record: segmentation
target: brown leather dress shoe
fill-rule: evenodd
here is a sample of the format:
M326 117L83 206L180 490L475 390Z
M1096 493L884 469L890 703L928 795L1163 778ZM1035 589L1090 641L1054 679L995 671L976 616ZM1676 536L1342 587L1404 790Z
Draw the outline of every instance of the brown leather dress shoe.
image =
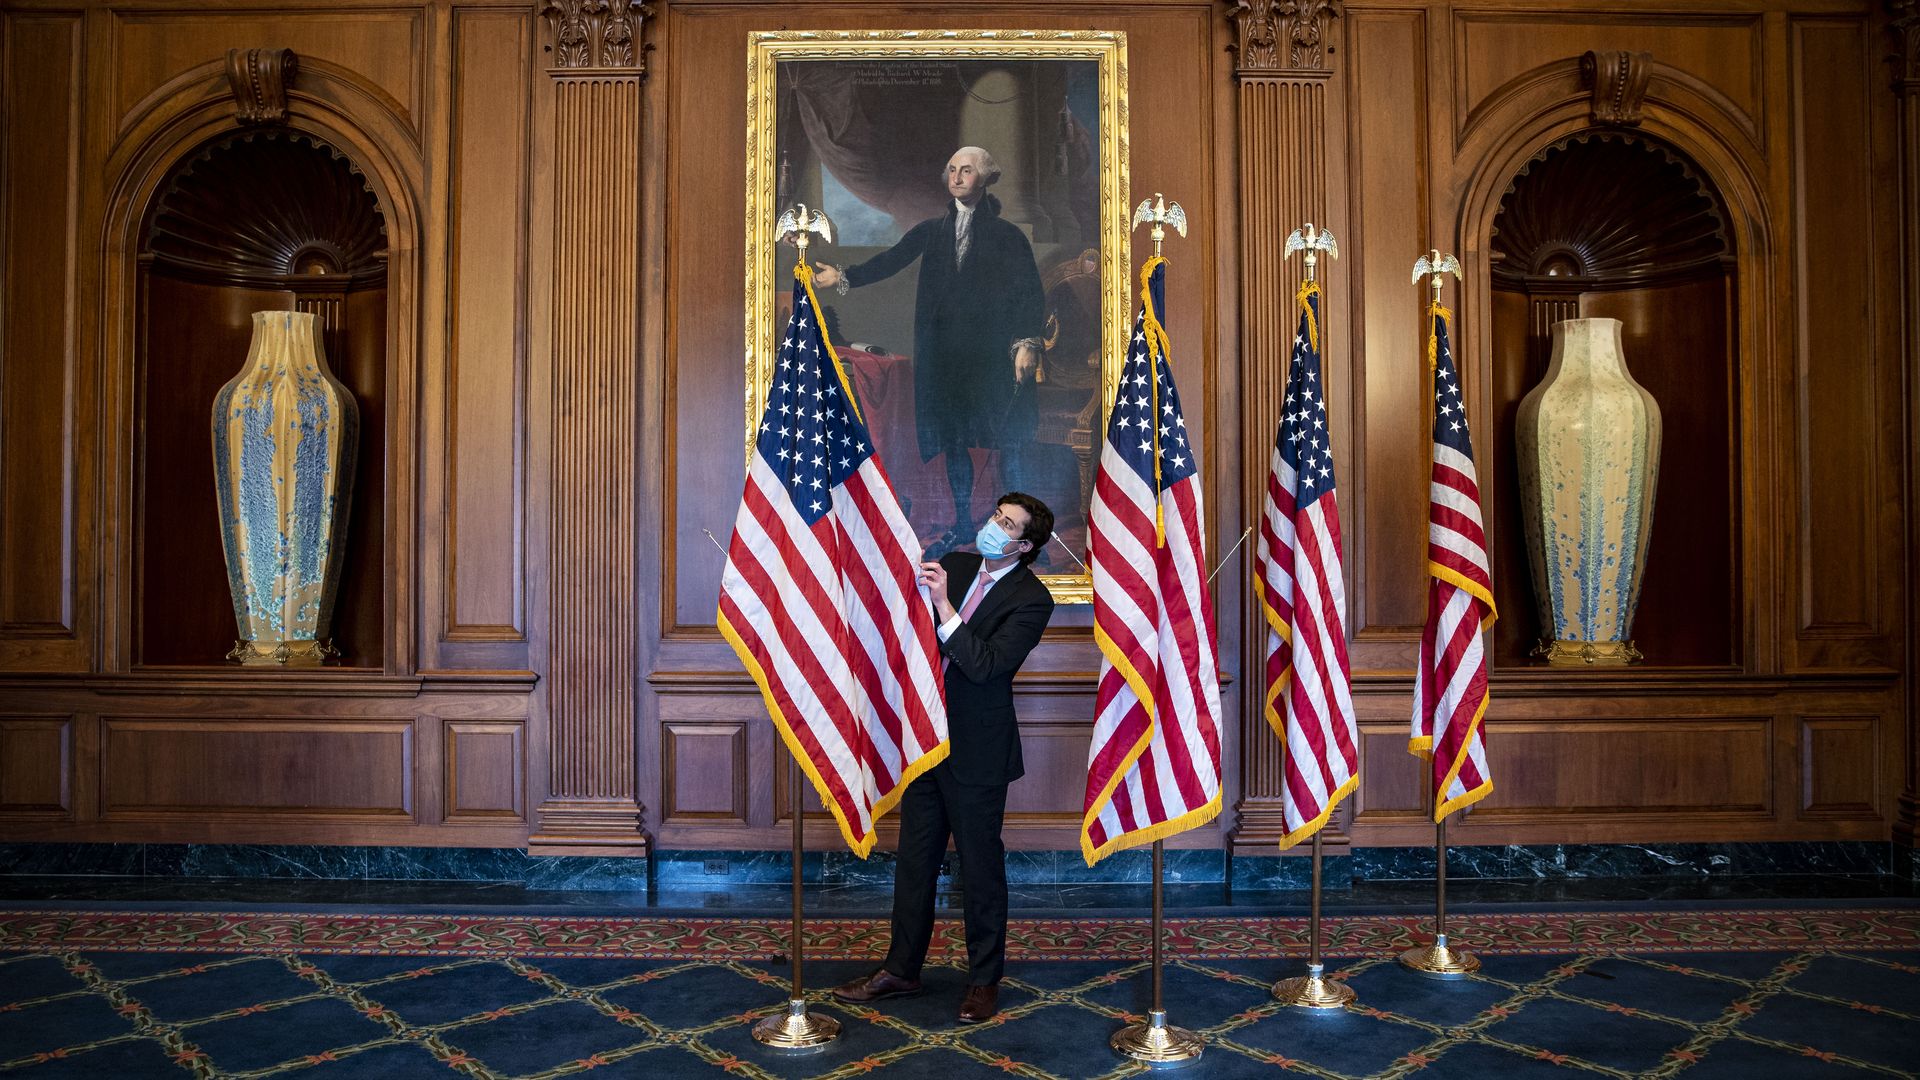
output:
M959 1011L958 1018L961 1023L978 1023L989 1019L997 1013L998 982L989 984L969 986Z
M922 986L919 981L906 979L892 974L883 969L879 969L869 975L854 979L835 988L832 993L839 1000L852 1003L865 1003L893 997L909 995L920 992Z

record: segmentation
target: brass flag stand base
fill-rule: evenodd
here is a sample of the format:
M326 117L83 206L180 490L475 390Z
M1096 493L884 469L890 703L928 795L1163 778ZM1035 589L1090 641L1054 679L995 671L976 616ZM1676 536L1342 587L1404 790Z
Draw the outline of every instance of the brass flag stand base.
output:
M770 1049L791 1055L819 1052L839 1038L841 1025L833 1017L810 1013L803 989L802 966L804 948L802 891L803 819L799 796L802 780L797 756L792 763L790 791L794 792L792 862L792 925L791 940L792 986L786 1010L761 1020L752 1030L753 1039Z
M1480 960L1467 950L1450 947L1445 928L1446 858L1445 822L1443 818L1436 826L1436 931L1434 944L1429 947L1416 947L1400 954L1399 961L1406 968L1427 977L1445 980L1463 979L1480 969Z
M1276 983L1272 989L1272 995L1284 1005L1326 1011L1343 1009L1357 998L1354 989L1326 978L1320 951L1321 931L1322 837L1316 829L1312 843L1312 887L1309 930L1310 946L1308 973L1304 976L1289 978Z
M1356 993L1351 988L1324 977L1324 965L1311 962L1308 975L1282 980L1273 987L1272 995L1284 1005L1319 1010L1341 1010L1356 999Z
M1164 1009L1151 1010L1147 1021L1130 1025L1115 1033L1110 1040L1111 1047L1121 1056L1141 1062L1154 1069L1172 1069L1196 1063L1204 1051L1204 1040L1194 1032L1167 1024Z
M1152 1005L1147 1021L1129 1025L1114 1034L1109 1043L1117 1054L1159 1070L1181 1068L1199 1062L1205 1047L1204 1039L1193 1031L1167 1025L1162 995L1163 979L1163 959L1162 955L1163 921L1162 883L1163 841L1155 840L1152 847L1153 882L1152 897Z
M751 1032L755 1040L765 1046L791 1054L799 1054L823 1050L840 1036L840 1023L829 1016L809 1013L805 999L796 998L789 1001L787 1011L761 1020Z
M1432 978L1448 980L1464 978L1480 969L1480 961L1471 952L1449 948L1444 935L1438 935L1434 945L1410 949L1400 954L1399 962L1410 970Z
M1163 1000L1163 841L1156 839L1152 845L1151 944L1152 1002L1147 1021L1127 1025L1111 1037L1110 1046L1119 1055L1157 1070L1178 1069L1197 1063L1204 1052L1205 1040L1193 1031L1168 1025ZM1150 223L1155 259L1160 258L1167 226L1172 226L1183 238L1186 234L1186 220L1183 209L1177 202L1169 203L1160 192L1151 199L1145 200L1135 209L1131 228Z

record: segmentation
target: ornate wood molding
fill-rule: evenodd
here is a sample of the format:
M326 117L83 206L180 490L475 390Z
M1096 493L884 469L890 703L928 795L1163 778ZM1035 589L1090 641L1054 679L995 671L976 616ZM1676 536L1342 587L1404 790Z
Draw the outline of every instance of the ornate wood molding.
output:
M287 117L286 93L293 83L298 69L298 60L294 50L261 48L247 49L233 48L228 51L226 68L229 85L237 100L236 115L240 123L250 125L284 123Z
M1894 37L1894 51L1890 58L1895 66L1894 86L1897 92L1910 93L1920 89L1920 0L1887 0L1886 9L1890 19L1890 29Z
M1301 271L1282 258L1280 239L1304 221L1327 222L1329 183L1328 95L1337 92L1332 70L1331 23L1345 12L1341 0L1226 0L1226 13L1233 27L1237 102L1239 236L1242 309L1240 337L1241 428L1263 448L1277 426L1295 314L1293 299ZM1283 748L1262 714L1263 695L1250 684L1240 719L1242 764L1237 819L1229 835L1229 850L1241 855L1272 855L1286 830L1283 815ZM1256 606L1249 606L1243 639L1243 671L1263 672L1266 625ZM1266 453L1250 454L1242 474L1244 506L1259 506L1265 494ZM1350 811L1342 810L1324 831L1328 842L1338 847L1346 843L1343 825Z
M647 847L636 769L640 583L634 569L642 525L636 501L634 470L639 467L640 361L633 298L639 294L641 75L632 68L555 72L552 141L553 176L551 346L552 409L548 697L549 781L531 848L549 853L644 854Z
M536 11L547 28L546 50L550 69L629 69L645 76L645 52L651 47L642 41L645 23L654 13L653 5L635 0L536 0Z
M1242 308L1240 336L1241 428L1261 451L1247 454L1241 473L1243 506L1260 507L1265 494L1270 439L1278 426L1286 369L1297 318L1294 300L1303 269L1283 259L1281 238L1305 221L1326 222L1329 204L1328 98L1335 88L1326 71L1250 71L1242 69L1237 95L1239 236ZM1247 606L1241 667L1252 678L1242 696L1240 800L1234 805L1238 816L1229 837L1229 851L1239 855L1274 855L1285 832L1283 746L1265 719L1258 673L1264 672L1267 627L1257 604ZM1323 831L1326 842L1343 851L1350 810L1343 807ZM1250 575L1253 562L1247 558L1241 565Z
M1326 70L1331 50L1324 45L1330 22L1345 13L1341 0L1228 0L1229 16L1233 23L1235 38L1229 47L1236 55L1236 74L1266 74L1279 71Z
M1582 82L1592 91L1591 116L1594 123L1615 126L1639 126L1650 75L1651 52L1619 50L1589 50L1581 59Z
M366 177L342 151L310 134L280 130L238 132L197 152L174 170L161 190L143 248L172 273L253 284L258 288L286 288L289 275L325 274L361 285L385 279L388 242L386 224L374 192Z
M1894 828L1895 841L1905 848L1909 874L1920 880L1920 680L1913 676L1920 668L1920 590L1916 590L1914 568L1920 564L1920 495L1920 468L1913 464L1920 449L1920 382L1911 373L1920 367L1920 334L1913 329L1920 318L1920 275L1907 274L1902 289L1903 352L1908 371L1906 402L1907 456L1907 559L1908 563L1906 696L1907 750ZM1888 0L1886 7L1895 41L1893 89L1898 99L1900 180L1901 263L1911 268L1920 257L1920 0Z
M1731 272L1733 254L1727 213L1720 196L1689 161L1669 146L1636 133L1586 131L1564 138L1537 153L1513 179L1495 217L1490 246L1494 256L1492 275L1497 286L1528 291L1569 292L1642 287L1651 282L1682 280Z

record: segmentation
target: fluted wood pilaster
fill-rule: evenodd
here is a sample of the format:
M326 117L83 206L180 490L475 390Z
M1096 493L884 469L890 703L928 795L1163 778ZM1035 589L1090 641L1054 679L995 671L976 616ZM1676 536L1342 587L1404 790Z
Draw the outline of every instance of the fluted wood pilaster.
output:
M1887 9L1896 46L1893 90L1898 97L1900 182L1901 264L1907 268L1902 297L1904 337L1902 341L1906 391L1907 477L1907 619L1906 708L1907 748L1894 831L1895 840L1907 850L1906 862L1912 875L1920 880L1920 676L1920 570L1920 465L1920 386L1920 269L1920 174L1920 0L1888 0Z
M1297 312L1294 297L1305 271L1282 257L1285 236L1305 221L1326 223L1328 204L1328 98L1333 81L1323 40L1340 6L1328 0L1228 0L1228 17L1235 29L1240 228L1242 429L1251 452L1245 457L1245 504L1256 515L1263 504L1273 436L1277 430ZM1257 685L1264 671L1267 628L1259 604L1250 602L1243 667L1255 680L1243 697L1241 790L1230 845L1236 855L1272 855L1286 831L1282 815L1282 744L1262 713L1264 694ZM1344 845L1344 810L1326 827L1326 840ZM1252 560L1247 560L1243 587L1251 589Z
M1532 292L1529 296L1529 359L1543 371L1551 356L1552 328L1556 322L1579 318L1579 293L1576 289L1558 293Z
M615 4L625 23L580 21L603 15L594 5L548 3L541 5L551 36L547 55L554 81L551 345L551 568L549 589L548 792L531 845L536 849L575 852L645 854L647 842L636 782L637 609L635 571L638 522L634 495L639 410L637 301L639 264L642 54L632 37L646 9L639 5Z
M314 315L320 328L321 342L329 366L338 373L346 355L345 303L349 282L345 279L329 275L321 280L307 279L294 285L296 310Z

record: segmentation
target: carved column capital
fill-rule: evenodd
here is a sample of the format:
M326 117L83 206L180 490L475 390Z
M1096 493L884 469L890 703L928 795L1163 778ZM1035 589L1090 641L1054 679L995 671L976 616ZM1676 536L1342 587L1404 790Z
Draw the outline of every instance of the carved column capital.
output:
M297 73L298 61L294 50L263 48L247 49L233 48L228 51L226 70L229 85L236 99L236 116L240 123L248 125L284 123L287 117L287 93Z
M1920 89L1920 0L1887 0L1886 7L1895 41L1895 52L1891 58L1895 64L1895 90L1908 94Z
M1591 118L1595 124L1632 127L1641 124L1642 111L1650 77L1651 52L1618 50L1589 50L1581 59L1582 82L1591 90Z
M1227 0L1228 15L1234 26L1234 40L1230 47L1236 55L1236 75L1265 74L1282 71L1326 71L1331 50L1324 44L1331 21L1345 13L1341 0Z
M645 23L654 13L653 5L637 0L536 0L536 11L547 28L546 50L549 69L626 69L645 76L645 51L651 47L642 41Z

